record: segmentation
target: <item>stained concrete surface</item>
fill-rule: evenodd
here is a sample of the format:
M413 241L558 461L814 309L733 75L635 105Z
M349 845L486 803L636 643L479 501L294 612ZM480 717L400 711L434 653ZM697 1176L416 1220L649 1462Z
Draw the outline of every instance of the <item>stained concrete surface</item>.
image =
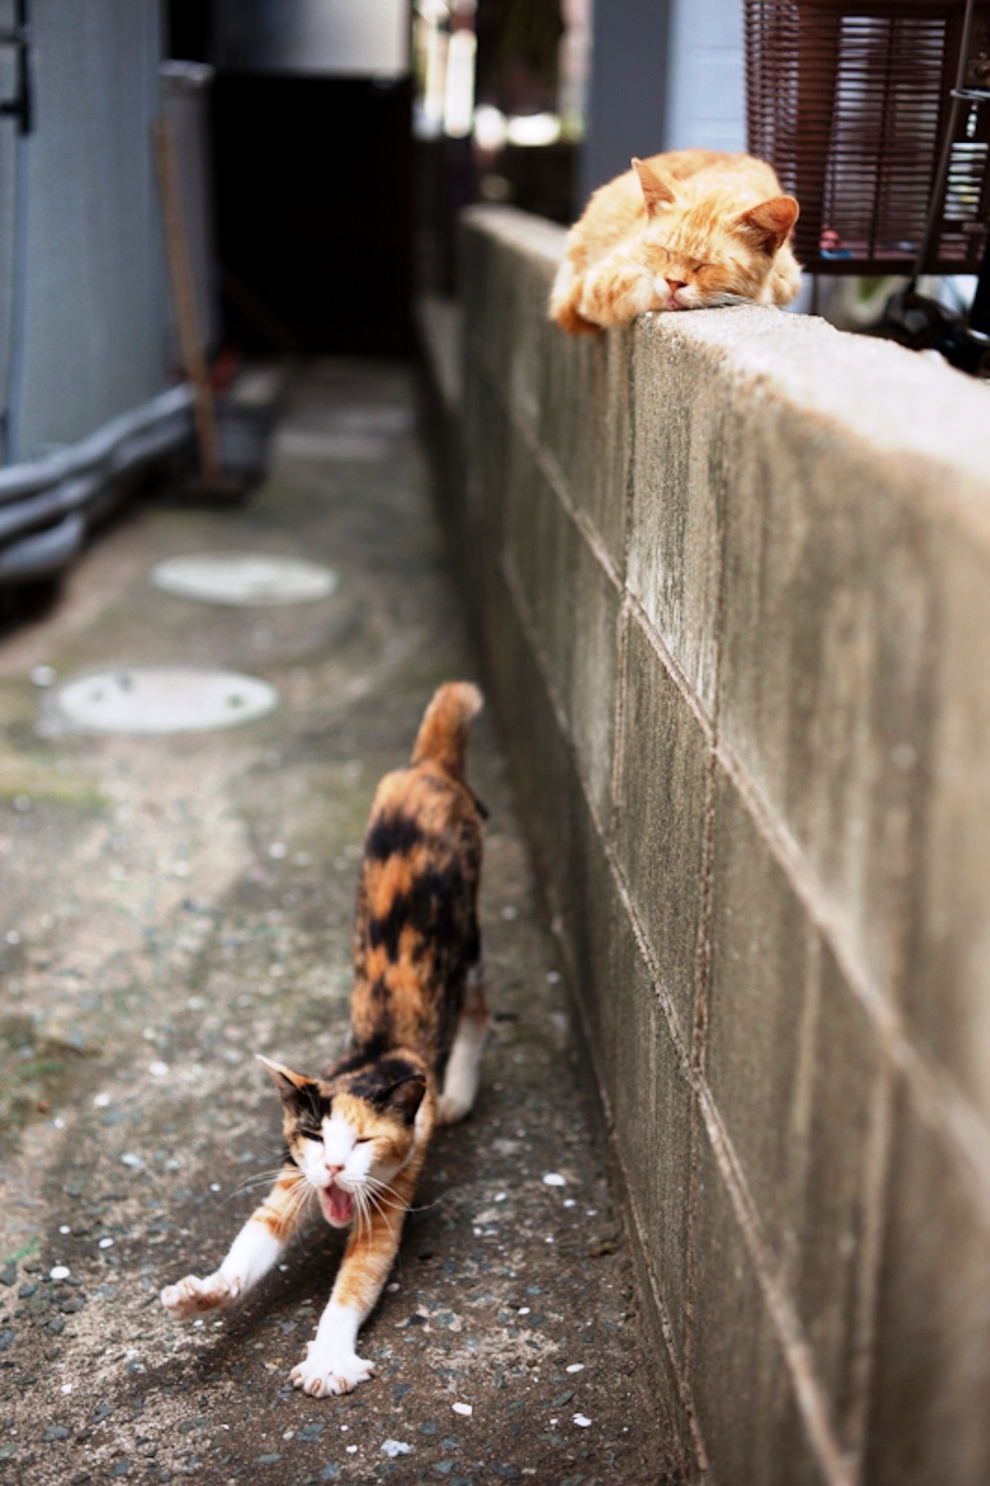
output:
M287 1385L333 1280L341 1240L317 1223L241 1311L184 1326L167 1320L156 1299L162 1284L214 1267L254 1200L248 1184L278 1160L279 1106L252 1054L257 1050L315 1070L342 1048L347 1023L353 890L364 820L378 776L406 759L422 706L442 678L475 675L410 419L411 383L405 370L322 363L294 380L271 480L243 510L211 513L154 500L134 508L93 546L47 617L9 628L0 641L0 944L4 986L0 1014L0 1177L0 1480L41 1485L109 1480L312 1483L536 1480L542 1486L637 1485L677 1479L672 1447L640 1334L631 1275L590 1108L571 1070L569 1018L534 890L490 713L476 724L469 776L490 810L482 914L495 1028L474 1118L437 1139L390 1284L361 1344L379 1375L346 1398L314 1401ZM73 731L59 718L51 684L96 667L176 663L230 667L268 680L281 694L278 711L245 727L196 736L116 737ZM317 603L242 611L169 596L150 583L153 564L176 554L227 550L277 552L330 564L342 578L336 592Z

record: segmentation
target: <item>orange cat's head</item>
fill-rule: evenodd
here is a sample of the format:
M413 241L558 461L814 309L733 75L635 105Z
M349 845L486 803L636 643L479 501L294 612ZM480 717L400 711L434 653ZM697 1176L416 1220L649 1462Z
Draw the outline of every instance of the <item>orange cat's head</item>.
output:
M785 303L796 293L799 271L788 249L781 255L798 214L798 202L791 196L781 195L740 207L739 182L735 178L723 187L710 177L676 181L640 160L632 160L643 194L646 218L635 252L636 261L648 271L653 281L657 309L668 310L716 307L742 302Z

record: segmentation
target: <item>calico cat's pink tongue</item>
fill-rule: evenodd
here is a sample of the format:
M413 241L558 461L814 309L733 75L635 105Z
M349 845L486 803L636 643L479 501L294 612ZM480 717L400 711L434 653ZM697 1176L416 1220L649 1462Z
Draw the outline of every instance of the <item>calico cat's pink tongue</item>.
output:
M329 1188L323 1189L321 1195L325 1212L329 1219L335 1223L347 1223L352 1220L354 1212L354 1199L352 1194L333 1183Z

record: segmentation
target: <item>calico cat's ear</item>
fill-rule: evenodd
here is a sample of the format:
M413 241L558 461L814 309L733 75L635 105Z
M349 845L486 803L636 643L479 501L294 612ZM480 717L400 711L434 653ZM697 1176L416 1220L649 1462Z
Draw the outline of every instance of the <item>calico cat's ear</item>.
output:
M735 225L749 240L757 243L763 250L772 255L782 246L799 215L799 205L795 198L788 196L780 196L763 202L736 217Z
M281 1064L276 1063L261 1055L256 1055L259 1062L265 1067L284 1102L291 1105L310 1104L312 1092L316 1090L316 1082L307 1076L296 1072Z
M647 214L652 215L675 200L675 193L672 185L666 177L652 168L644 161L634 157L631 163L638 176L645 203Z
M406 1125L412 1124L418 1111L426 1090L426 1079L424 1074L417 1072L404 1077L382 1089L376 1096L374 1102L379 1108L397 1113Z

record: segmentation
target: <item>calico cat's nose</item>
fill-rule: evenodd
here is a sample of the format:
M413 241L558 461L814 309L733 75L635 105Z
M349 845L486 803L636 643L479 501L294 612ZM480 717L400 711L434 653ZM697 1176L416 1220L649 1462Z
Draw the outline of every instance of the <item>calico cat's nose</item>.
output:
M343 1165L325 1162L325 1168L333 1181L336 1179L344 1169Z

